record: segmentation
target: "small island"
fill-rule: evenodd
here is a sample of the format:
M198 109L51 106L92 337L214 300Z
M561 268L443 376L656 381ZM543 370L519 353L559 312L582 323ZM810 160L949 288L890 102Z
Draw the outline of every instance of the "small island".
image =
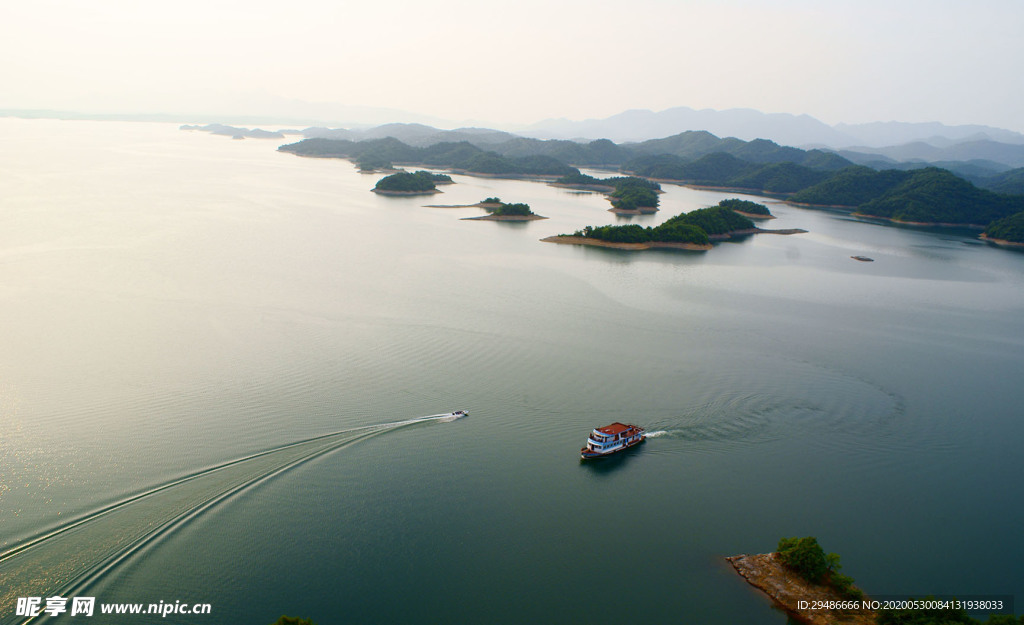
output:
M702 251L712 249L711 241L721 241L756 233L793 234L807 232L801 229L767 230L756 228L750 218L721 205L696 210L673 217L658 226L645 228L634 224L617 226L613 225L597 227L588 226L570 235L558 235L541 240L545 242L595 246L631 250L662 248Z
M725 558L746 581L766 594L793 619L811 625L875 625L878 616L873 610L857 609L809 609L816 601L848 606L865 598L863 592L853 584L853 579L840 573L839 556L833 553L825 554L815 537L784 538L779 541L778 552L761 554L732 556Z
M606 192L612 204L611 212L623 215L651 214L658 211L659 198L657 194L663 192L659 183L635 176L613 177L602 179L577 172L560 177L551 185L580 190Z
M462 218L466 220L513 221L528 221L544 219L547 218L533 213L529 205L524 203L505 203L496 197L489 197L473 206L482 208L488 212L488 215L476 217Z
M984 623L970 617L968 612L951 598L937 598L933 596L909 597L893 606L866 596L850 576L840 573L840 557L834 553L825 553L815 537L781 538L776 552L760 554L731 556L725 558L745 581L763 592L794 621L811 625L1023 625L1024 619L1010 614L991 614Z
M613 206L609 210L617 214L651 214L658 211L659 198L654 190L645 186L631 184L618 187L608 196Z
M402 171L385 177L380 180L372 191L379 194L386 195L403 196L433 194L442 192L435 187L439 183L452 183L451 177L443 174L435 174L421 170L414 173Z

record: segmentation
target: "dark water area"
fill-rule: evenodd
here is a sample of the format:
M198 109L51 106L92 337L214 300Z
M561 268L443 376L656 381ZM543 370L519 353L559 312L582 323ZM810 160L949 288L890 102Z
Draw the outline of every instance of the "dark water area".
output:
M454 176L442 194L421 198L380 197L369 191L379 176L359 174L347 160L297 158L262 140L234 141L159 124L0 120L7 147L0 159L0 549L0 622L20 622L12 607L17 596L96 596L97 602L210 603L211 615L168 615L166 623L271 623L284 613L330 623L787 622L723 562L726 555L772 551L780 537L815 535L869 594L1024 595L1019 455L1024 436L1024 255L979 244L966 232L894 228L765 199L776 218L766 227L806 229L800 236L757 235L704 252L629 252L542 243L544 237L606 222L649 225L737 194L667 186L657 215L617 218L604 198L531 182ZM598 464L581 463L577 453L590 429L615 421L638 423L654 434L642 447ZM527 204L550 219L519 224L459 220L483 213L477 208L426 208L427 204L470 204L490 196ZM462 420L431 418L458 409L470 411Z

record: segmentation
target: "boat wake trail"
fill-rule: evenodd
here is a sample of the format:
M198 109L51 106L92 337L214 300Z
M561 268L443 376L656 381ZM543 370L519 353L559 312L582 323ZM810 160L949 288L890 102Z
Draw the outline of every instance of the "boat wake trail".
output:
M201 470L146 490L83 515L43 534L29 538L0 553L0 624L27 623L30 619L14 616L17 597L72 596L71 592L88 587L135 552L160 539L216 504L257 483L319 456L404 427L433 422L450 422L465 416L464 411L425 416L401 421L357 427L288 444Z
M664 436L670 433L665 430L657 430L659 431L646 432L646 438L654 438Z

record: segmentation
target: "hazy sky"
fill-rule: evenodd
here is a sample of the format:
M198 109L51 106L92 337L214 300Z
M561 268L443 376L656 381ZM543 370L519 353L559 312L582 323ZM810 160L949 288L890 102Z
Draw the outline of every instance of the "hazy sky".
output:
M0 6L0 108L44 108L99 112L284 112L289 100L399 109L456 121L528 123L551 117L578 119L608 116L630 108L753 108L767 112L806 113L829 123L888 120L986 124L1024 131L1024 1L781 0L777 1L578 0L380 0L244 0L4 0Z

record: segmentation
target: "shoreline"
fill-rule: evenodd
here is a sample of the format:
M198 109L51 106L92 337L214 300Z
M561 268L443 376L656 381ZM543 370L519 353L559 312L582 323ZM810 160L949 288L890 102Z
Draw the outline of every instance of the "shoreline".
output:
M425 208L442 208L446 209L463 208L481 208L485 209L492 208L499 208L501 204L479 202L474 204L454 205L424 205Z
M613 207L607 210L618 215L647 215L654 214L660 210L658 207L640 207L636 209L622 209Z
M922 227L959 228L984 230L987 226L976 224L941 222L921 222L905 221L887 217L856 212L852 212L850 216L861 218L884 221L898 225Z
M1002 239L997 239L989 237L983 233L984 234L979 235L979 239L987 243L990 243L997 246L1018 249L1024 249L1024 243L1011 241Z
M737 230L721 234L708 235L710 240L717 241L723 241L738 237L746 236L756 234L766 234L787 235L807 233L808 231L800 228L782 229L764 229L755 227L750 229Z
M489 215L462 218L459 220L474 220L497 221L521 222L547 219L549 218L535 214L529 215Z
M755 213L750 213L733 209L732 210L736 213L746 217L753 220L767 220L776 219L777 217L773 215L769 214L767 215Z
M586 184L559 183L557 182L548 182L549 186L568 189L607 194L615 190L614 186L608 185Z
M714 247L709 244L705 245L690 243L656 242L632 243L618 243L583 237L569 236L550 236L539 241L553 243L589 246L628 250L669 249L677 249L689 251L707 251Z
M791 618L807 625L876 625L877 613L869 610L850 610L800 609L801 605L813 605L817 602L850 602L848 598L832 587L810 583L784 566L776 553L750 555L744 554L724 558L745 581L765 594Z
M372 192L380 195L391 196L407 196L430 195L439 193L443 193L443 191L436 189L425 191L403 191L383 190L374 188L376 189L371 189Z
M556 235L541 239L542 242L579 245L629 250L668 249L679 249L691 251L706 251L714 248L711 243L706 245L691 243L650 241L639 243L611 242L592 238L576 236L562 236ZM801 229L784 229L772 230L757 228L751 228L722 234L708 235L709 241L714 242L726 241L733 238L747 236L755 234L768 234L787 235L804 233L808 231Z

